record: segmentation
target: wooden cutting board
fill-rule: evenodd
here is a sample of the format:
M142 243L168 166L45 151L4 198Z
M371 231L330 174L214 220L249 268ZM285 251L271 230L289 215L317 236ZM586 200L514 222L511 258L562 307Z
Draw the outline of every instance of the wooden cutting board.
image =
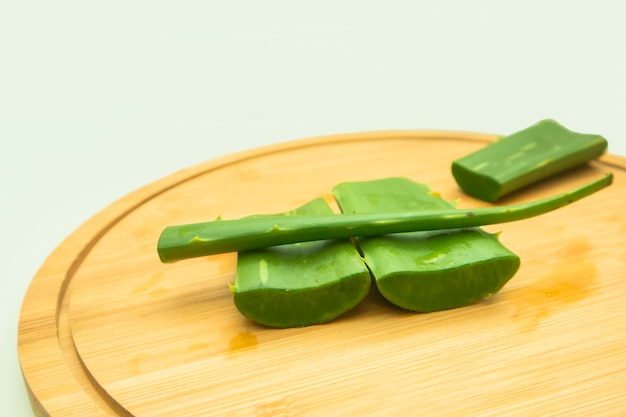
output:
M522 258L522 268L498 295L468 307L427 314L403 312L372 292L355 310L328 324L303 328L278 330L257 326L240 315L234 306L228 284L234 282L236 254L226 254L161 265L155 249L160 232L168 225L285 211L320 196L331 199L331 187L339 182L401 176L428 183L446 199L460 199L459 208L488 206L461 193L450 174L450 162L495 140L495 135L425 131L387 131L305 139L247 151L194 166L149 185L112 204L75 231L48 258L32 281L21 310L18 346L20 363L37 416L342 416L347 415L416 416L626 416L626 213L626 158L607 155L596 162L511 196L500 204L511 204L547 196L582 184L613 170L614 185L568 207L533 219L485 228L491 232L502 231L501 241Z

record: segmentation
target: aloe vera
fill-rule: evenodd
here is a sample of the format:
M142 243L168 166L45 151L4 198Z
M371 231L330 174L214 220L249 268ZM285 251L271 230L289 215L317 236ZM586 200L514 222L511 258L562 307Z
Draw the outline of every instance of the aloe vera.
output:
M520 265L520 258L500 243L497 237L478 228L436 231L421 231L389 235L356 238L357 243L374 278L379 292L392 303L407 310L422 312L430 312L464 306L496 293L514 276ZM386 213L427 210L445 210L454 209L454 205L431 192L427 185L417 183L406 178L388 178L372 181L342 183L334 187L333 194L343 212L352 215L360 213Z
M336 318L355 307L366 295L370 287L371 279L369 272L355 246L348 239L342 240L303 242L257 250L240 252L238 256L235 284L231 287L236 307L243 315L260 324L275 328L300 327L327 322ZM323 199L319 198L303 206L278 216L329 215L333 213L330 207ZM259 219L265 216L254 216Z
M552 119L546 119L520 131L504 137L472 153L453 161L451 169L452 174L460 188L468 194L488 202L495 202L505 195L529 185L588 162L600 156L607 150L608 142L604 137L594 134L585 134L571 131Z
M246 218L231 220L219 220L183 225L168 226L162 231L157 244L157 252L162 262L172 262L184 259L229 252L237 252L299 242L367 236L406 232L462 228L512 222L536 216L558 209L592 194L610 185L614 177L610 173L599 179L578 188L550 197L530 202L507 206L460 210L451 209L346 215L341 214L285 216L271 216L256 218Z

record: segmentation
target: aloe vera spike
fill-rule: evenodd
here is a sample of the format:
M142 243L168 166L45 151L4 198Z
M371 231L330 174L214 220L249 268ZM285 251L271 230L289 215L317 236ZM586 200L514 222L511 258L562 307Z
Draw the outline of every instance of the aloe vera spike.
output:
M472 153L453 161L451 171L458 185L468 194L486 201L495 202L503 196L528 185L588 162L602 155L608 147L607 139L599 135L573 132L552 119L545 119L527 128L502 138Z
M463 210L452 209L414 212L342 215L304 216L272 216L257 218L245 218L234 220L220 220L184 225L168 226L162 232L157 245L157 251L162 262L171 262L184 259L222 253L243 251L297 242L367 236L424 230L453 229L511 222L533 217L558 209L592 194L610 185L614 177L610 172L600 179L566 192L540 200L509 206Z

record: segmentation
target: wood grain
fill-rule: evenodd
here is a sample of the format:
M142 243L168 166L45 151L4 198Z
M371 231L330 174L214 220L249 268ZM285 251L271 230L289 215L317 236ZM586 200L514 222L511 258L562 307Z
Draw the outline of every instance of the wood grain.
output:
M515 203L545 196L580 185L610 170L615 173L615 185L575 204L538 218L485 228L490 231L502 231L501 241L523 259L520 271L498 295L468 307L429 314L409 313L389 305L374 290L356 309L331 323L304 328L277 330L255 325L237 313L227 284L234 281L236 254L226 254L161 265L155 250L160 231L168 225L290 210L317 196L331 200L331 189L337 182L403 176L428 183L446 199L460 199L459 207L481 207L489 205L462 194L450 175L450 161L495 140L495 135L428 131L386 131L303 139L239 153L191 167L148 185L112 204L80 227L52 253L35 276L23 302L19 326L18 353L26 384L37 416L341 416L345 415L514 416L626 416L626 309L626 214L626 159L612 155L506 198L501 204Z

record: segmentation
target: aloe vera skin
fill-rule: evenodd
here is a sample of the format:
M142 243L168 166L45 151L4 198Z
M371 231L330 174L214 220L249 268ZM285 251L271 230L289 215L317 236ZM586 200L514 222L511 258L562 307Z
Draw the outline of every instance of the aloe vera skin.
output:
M276 328L301 327L328 322L354 308L368 293L371 283L371 276L356 248L349 240L326 240L322 241L296 243L259 250L240 252L238 256L235 284L232 288L236 307L245 316L257 323ZM284 215L319 215L332 214L332 210L324 200L320 198Z
M217 220L206 222L168 226L162 231L157 244L157 253L162 263L173 262L185 259L212 255L222 253L246 251L299 242L369 236L418 231L464 228L518 221L550 212L589 196L613 184L613 175L608 173L602 177L580 187L542 199L514 205L463 210L454 209L396 213L341 215L273 216L252 217L230 220Z
M496 237L478 228L413 232L381 236L357 238L357 242L374 277L379 292L388 300L399 307L416 312L431 312L464 306L496 293L515 275L520 265L520 258L501 244ZM363 213L449 209L455 206L428 190L426 185L417 183L405 178L389 178L375 181L345 183L337 185L333 190L334 195L344 213Z
M468 194L488 202L495 202L505 195L529 185L588 162L602 155L607 149L608 143L606 139L599 135L573 132L552 119L545 119L523 130L501 138L475 152L453 161L451 169L452 174L460 188Z
M393 235L386 237L358 239L358 243L365 254L366 262L375 278L376 285L380 293L392 303L404 309L424 313L454 308L468 305L497 293L515 275L520 265L519 257L502 245L496 237L478 229L471 229L433 234L426 232L411 232L409 236Z

